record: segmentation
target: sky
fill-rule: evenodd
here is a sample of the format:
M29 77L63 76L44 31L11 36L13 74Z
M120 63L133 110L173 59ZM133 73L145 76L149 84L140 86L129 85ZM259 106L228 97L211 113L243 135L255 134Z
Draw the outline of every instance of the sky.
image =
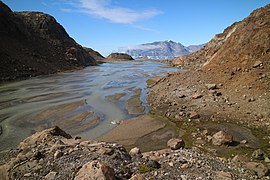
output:
M117 52L119 48L157 41L171 40L182 44L186 46L206 43L217 34L223 32L224 29L233 23L241 20L248 16L254 10L270 3L270 0L181 0L1 0L5 3L14 11L37 11L46 13L52 15L66 30L70 36L83 46L92 48L98 51L105 56L113 52Z

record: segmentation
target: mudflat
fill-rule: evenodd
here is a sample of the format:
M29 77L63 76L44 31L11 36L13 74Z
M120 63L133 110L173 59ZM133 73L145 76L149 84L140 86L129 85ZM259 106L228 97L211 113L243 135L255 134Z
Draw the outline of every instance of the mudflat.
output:
M173 136L175 136L175 131L169 127L167 127L166 123L162 121L158 118L152 117L148 115L145 115L123 121L116 127L111 131L104 135L99 138L98 140L102 141L119 143L127 148L134 147L135 145L138 146L143 149L155 149L155 147L166 146L165 142ZM155 140L159 139L158 140L156 145L153 140L157 139ZM150 144L148 143L143 143L146 142L151 142Z

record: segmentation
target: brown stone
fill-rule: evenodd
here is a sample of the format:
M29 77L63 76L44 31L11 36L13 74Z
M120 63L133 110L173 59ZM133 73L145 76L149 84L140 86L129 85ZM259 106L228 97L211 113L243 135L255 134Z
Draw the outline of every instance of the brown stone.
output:
M189 113L189 118L192 119L196 119L200 118L200 116L197 112L193 111Z
M269 170L264 164L255 162L249 162L245 164L246 168L255 172L259 178L265 177L264 176L269 174L270 172Z
M93 161L87 163L83 165L83 166L76 175L74 179L75 180L92 180L96 179L101 180L116 180L114 170L108 166L103 164L100 162L96 160Z
M44 178L46 179L44 180L51 180L55 179L55 178L57 174L57 172L51 171L51 172L47 174Z
M203 97L203 95L199 93L196 93L192 95L192 99L198 99L202 97Z
M216 179L221 180L232 180L233 179L231 173L222 171L220 171L216 173Z
M253 65L254 69L255 68L259 67L263 65L261 61L255 61L255 63Z
M174 138L170 139L167 143L167 145L170 149L175 150L182 148L186 147L185 146L185 144L183 140L184 139L177 138Z
M144 180L145 178L140 174L135 174L137 175L133 175L129 180Z
M205 84L205 86L206 86L208 90L213 90L217 88L217 85L215 84Z

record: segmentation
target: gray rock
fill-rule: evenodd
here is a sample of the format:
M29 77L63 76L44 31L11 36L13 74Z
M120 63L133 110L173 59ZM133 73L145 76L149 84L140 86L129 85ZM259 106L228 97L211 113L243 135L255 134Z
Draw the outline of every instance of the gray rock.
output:
M223 131L221 131L217 132L217 133L213 135L212 140L213 145L219 145L217 146L224 145L228 145L233 141L233 137L232 135L227 133Z
M159 162L155 160L149 160L146 164L148 167L156 169L159 169L161 166Z
M177 138L174 138L170 139L167 143L167 145L170 149L175 150L182 148L186 147L185 146L185 144L183 140L184 139Z
M264 160L266 155L265 152L260 149L255 150L252 154L252 157L258 160Z

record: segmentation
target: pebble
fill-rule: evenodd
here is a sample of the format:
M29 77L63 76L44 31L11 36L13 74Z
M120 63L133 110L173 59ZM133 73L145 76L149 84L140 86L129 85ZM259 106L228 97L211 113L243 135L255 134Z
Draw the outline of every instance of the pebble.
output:
M58 150L54 153L54 159L58 159L59 158L63 155L62 151Z

